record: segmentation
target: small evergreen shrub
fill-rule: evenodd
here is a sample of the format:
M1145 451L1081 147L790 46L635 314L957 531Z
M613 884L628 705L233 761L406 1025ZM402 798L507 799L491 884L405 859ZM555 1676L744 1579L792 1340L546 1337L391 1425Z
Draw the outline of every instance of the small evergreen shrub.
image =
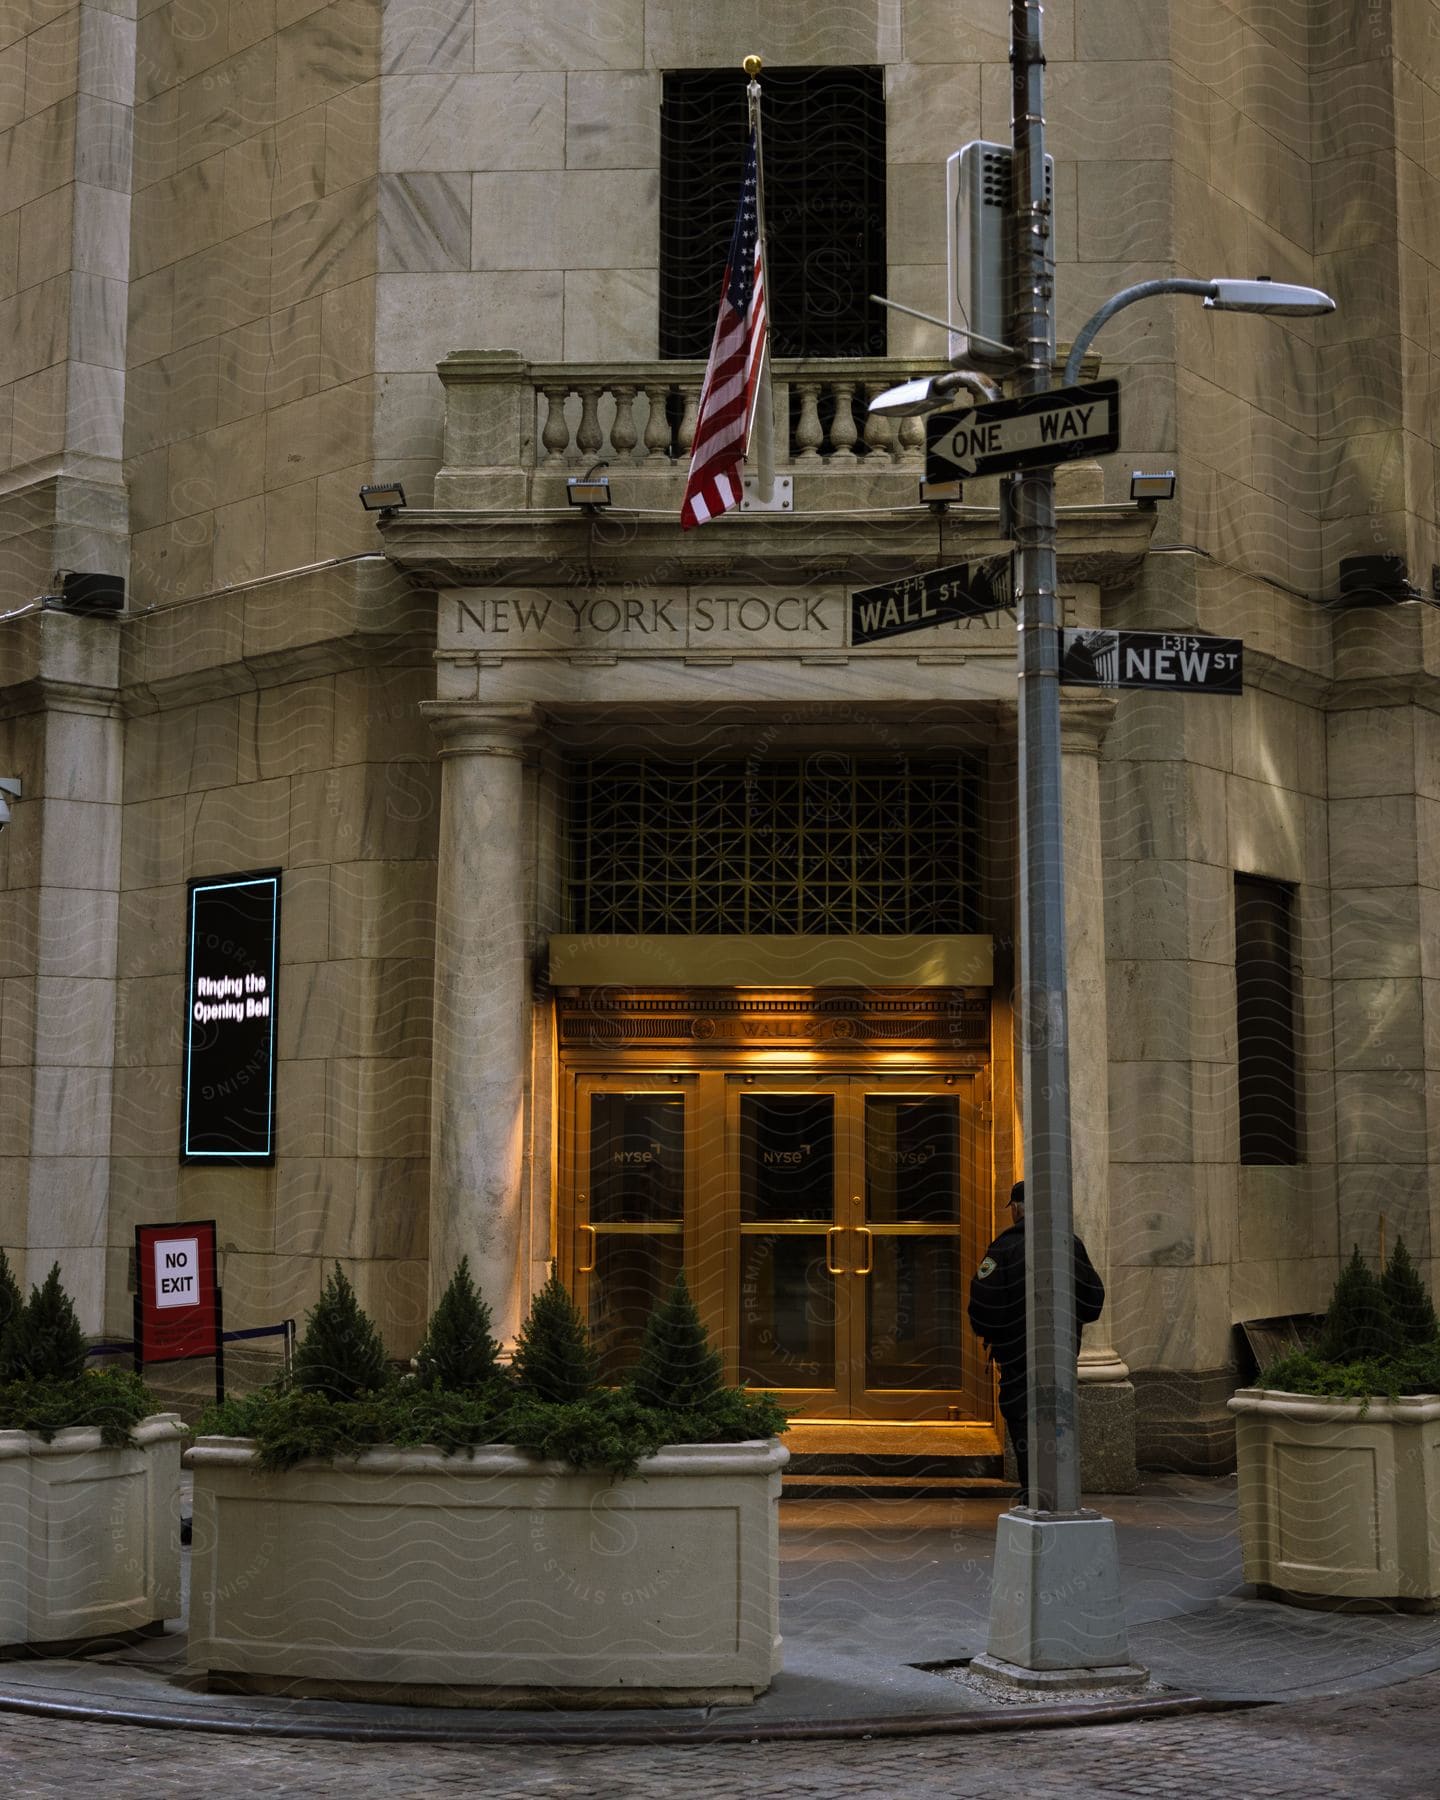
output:
M325 1284L316 1307L308 1314L305 1333L294 1353L292 1383L301 1393L318 1394L337 1401L351 1401L384 1388L389 1379L383 1345L376 1327L361 1308L351 1285L338 1264Z
M620 1389L596 1389L594 1355L581 1317L553 1271L522 1329L512 1372L497 1365L487 1309L462 1264L431 1320L415 1378L385 1383L377 1338L338 1269L309 1320L293 1373L254 1394L208 1408L199 1426L203 1434L251 1438L262 1469L288 1469L306 1458L343 1459L380 1445L436 1445L449 1455L487 1444L511 1444L543 1458L624 1476L665 1444L738 1442L769 1438L785 1429L786 1415L773 1396L727 1387L682 1279L652 1317L635 1379ZM369 1387L357 1386L353 1348L361 1343ZM348 1371L345 1394L332 1374L339 1364Z
M491 1311L471 1281L467 1258L463 1258L433 1314L417 1359L419 1377L428 1385L460 1391L478 1388L499 1379L498 1346L491 1333Z
M4 1345L7 1333L17 1320L23 1308L24 1301L22 1292L3 1249L0 1249L0 1370L4 1365Z
M710 1348L706 1331L690 1295L683 1271L677 1277L667 1298L650 1315L631 1385L636 1399L646 1406L682 1410L696 1407L712 1398L723 1387L723 1364L719 1353Z
M74 1427L98 1428L105 1446L122 1447L130 1442L133 1426L160 1409L157 1399L140 1377L126 1369L88 1371L70 1380L26 1379L0 1384L0 1431L25 1431L50 1441L58 1431Z
M1440 1328L1426 1288L1402 1241L1398 1240L1382 1278L1376 1278L1356 1249L1338 1280L1320 1333L1313 1347L1286 1356L1264 1370L1258 1378L1261 1387L1363 1402L1379 1395L1392 1400L1404 1395L1440 1393Z
M529 1314L518 1335L513 1367L522 1389L534 1396L557 1405L583 1400L596 1386L597 1364L586 1326L554 1267L548 1279L536 1295Z
M0 1352L0 1378L10 1382L66 1382L78 1379L85 1372L86 1344L74 1308L60 1281L59 1268L55 1263L41 1286L31 1290L31 1296L7 1328Z
M1339 1363L1358 1362L1391 1354L1398 1343L1387 1300L1379 1281L1361 1255L1357 1246L1337 1281L1316 1350L1322 1360Z
M1395 1332L1401 1345L1425 1346L1440 1342L1440 1322L1424 1282L1402 1238L1398 1237L1380 1282Z

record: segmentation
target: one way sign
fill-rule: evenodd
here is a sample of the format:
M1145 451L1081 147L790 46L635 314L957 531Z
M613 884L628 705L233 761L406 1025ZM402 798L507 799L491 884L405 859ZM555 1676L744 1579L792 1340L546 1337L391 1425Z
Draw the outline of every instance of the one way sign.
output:
M933 415L927 420L927 480L952 481L959 474L979 477L1108 454L1119 445L1119 382L1113 379L982 405L968 412Z

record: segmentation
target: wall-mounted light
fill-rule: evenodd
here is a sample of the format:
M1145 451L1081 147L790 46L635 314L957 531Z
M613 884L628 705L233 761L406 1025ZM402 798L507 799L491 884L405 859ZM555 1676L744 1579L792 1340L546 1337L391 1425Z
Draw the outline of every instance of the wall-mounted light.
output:
M359 489L359 498L365 510L378 512L383 516L390 516L408 506L403 484L397 482L366 485Z
M1174 498L1176 486L1176 476L1174 471L1154 472L1132 471L1130 485L1130 498L1147 510L1154 510L1161 500L1169 501Z
M920 502L938 511L943 509L951 503L957 503L962 499L963 487L961 480L932 480L922 477L919 482Z
M603 461L595 464L584 476L566 478L567 503L593 514L608 508L611 504L610 479L597 473L601 469L609 466Z
M0 777L0 830L4 829L12 816L7 797L19 799L22 791L22 784L20 778L12 778Z

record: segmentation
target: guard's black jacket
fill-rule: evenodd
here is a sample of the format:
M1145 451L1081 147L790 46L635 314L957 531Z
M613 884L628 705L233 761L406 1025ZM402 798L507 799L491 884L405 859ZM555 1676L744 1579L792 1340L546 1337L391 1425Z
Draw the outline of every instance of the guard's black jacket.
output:
M968 1316L972 1329L987 1345L1000 1369L1002 1406L1024 1394L1026 1383L1025 1253L1024 1221L1009 1226L991 1245L973 1277L969 1293ZM1104 1302L1104 1287L1079 1236L1074 1237L1076 1353L1080 1345L1080 1327L1099 1318Z

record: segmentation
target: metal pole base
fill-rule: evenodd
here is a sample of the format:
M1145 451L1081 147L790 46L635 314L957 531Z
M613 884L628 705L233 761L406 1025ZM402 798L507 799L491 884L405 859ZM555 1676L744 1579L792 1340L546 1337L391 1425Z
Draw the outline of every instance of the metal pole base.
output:
M989 1636L986 1656L974 1665L993 1674L996 1663L1036 1675L1069 1672L1086 1675L1098 1686L1125 1685L1137 1667L1130 1663L1113 1522L1091 1511L1060 1514L1018 1508L999 1516L993 1569Z
M1083 1695L1121 1690L1137 1690L1150 1683L1149 1671L1137 1665L1128 1664L1096 1669L1033 1670L999 1660L986 1653L974 1657L969 1665L970 1671L995 1683L1035 1694L1039 1697Z

